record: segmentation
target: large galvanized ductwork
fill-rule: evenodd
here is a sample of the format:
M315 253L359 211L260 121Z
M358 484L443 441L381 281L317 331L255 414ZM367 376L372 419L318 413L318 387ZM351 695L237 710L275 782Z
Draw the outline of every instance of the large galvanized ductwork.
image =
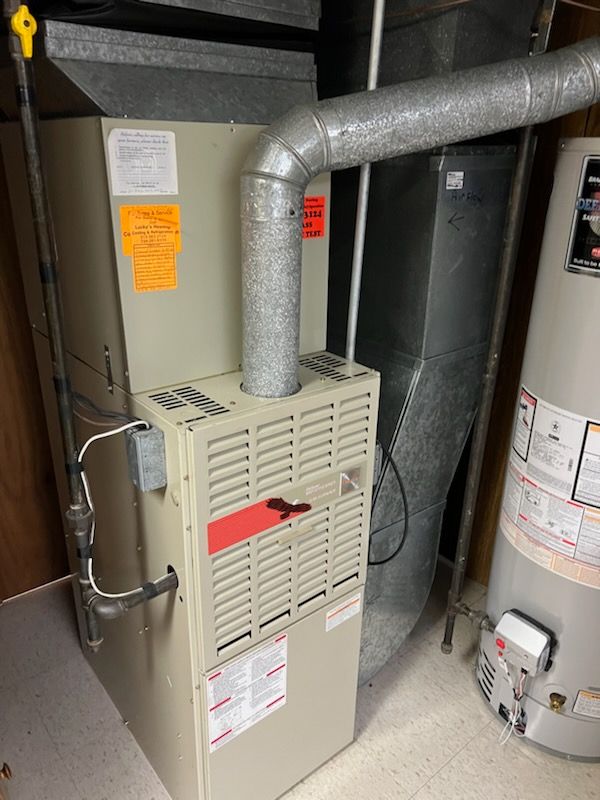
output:
M543 122L590 105L600 98L600 39L595 38L535 59L514 60L357 94L349 95L294 109L262 134L255 150L244 166L241 185L243 296L244 333L243 352L244 391L255 396L285 397L298 391L299 320L302 229L304 190L311 179L323 171L342 169L510 129Z

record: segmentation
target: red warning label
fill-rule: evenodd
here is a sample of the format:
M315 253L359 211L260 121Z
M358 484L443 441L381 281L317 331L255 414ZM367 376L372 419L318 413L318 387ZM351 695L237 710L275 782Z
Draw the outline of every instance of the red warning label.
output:
M326 200L326 196L306 196L304 204L303 238L321 238L325 236Z
M290 504L282 498L270 498L232 513L208 524L208 554L212 555L226 548L282 523L310 510L312 506L308 503Z

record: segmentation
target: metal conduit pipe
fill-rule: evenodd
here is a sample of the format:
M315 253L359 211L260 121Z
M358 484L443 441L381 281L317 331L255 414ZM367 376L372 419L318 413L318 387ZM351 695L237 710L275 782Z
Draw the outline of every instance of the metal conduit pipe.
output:
M78 568L78 581L86 625L87 643L91 650L97 650L102 641L99 619L115 619L141 603L177 588L179 581L174 570L169 568L167 574L153 582L146 583L135 592L122 597L105 596L93 590L89 572L93 511L86 498L82 483L73 408L73 397L68 367L61 295L58 272L56 243L42 161L38 111L32 58L32 39L38 26L26 5L14 0L3 0L2 12L9 24L9 47L15 70L17 97L19 107L25 162L46 319L63 449L68 479L70 505L66 515L75 537Z
M513 281L535 147L532 127L528 126L521 131L513 185L509 202L503 252L500 264L496 306L490 333L489 346L478 411L474 426L471 453L468 469L454 565L449 593L445 631L441 649L446 654L451 654L455 620L458 613L471 616L471 610L461 603L467 566L475 510L484 458L487 435L489 427L502 347L508 314Z
M14 67L26 170L45 313L48 329L48 337L64 457L68 480L70 507L67 513L77 544L80 589L83 594L88 588L86 560L80 551L81 545L88 542L91 518L84 496L77 466L77 444L73 410L72 394L67 362L61 294L59 284L55 237L42 163L37 102L31 53L25 55L23 45L11 24L12 18L20 12L22 16L20 25L31 28L30 37L36 32L35 22L25 6L14 0L3 0L3 13L9 27L9 49ZM90 608L85 608L85 617L88 643L92 649L102 641L98 621Z
M346 168L506 130L541 123L592 104L600 98L600 38L594 38L534 59L519 59L323 101L311 106L297 107L260 134L256 148L245 163L241 179L243 315L243 389L251 395L263 397L285 397L298 392L299 325L303 204L304 192L310 180L323 171Z
M348 310L346 345L345 355L348 360L354 361L361 287L369 198L371 171L371 163L361 164L359 180L352 261L350 292ZM382 46L386 0L374 0L367 81L367 90L371 91L377 88L380 61Z

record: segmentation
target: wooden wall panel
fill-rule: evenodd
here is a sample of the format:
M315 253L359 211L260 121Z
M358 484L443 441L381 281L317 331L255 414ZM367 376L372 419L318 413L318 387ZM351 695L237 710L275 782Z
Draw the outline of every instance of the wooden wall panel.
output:
M2 381L0 391L0 601L65 575L67 571L66 554L43 409L17 256L3 164L0 157L0 375Z
M559 138L589 135L600 135L600 104L588 110L575 113L542 126L537 130L538 142L518 259L517 267L492 414L492 422L488 436L482 474L482 481L475 513L473 536L468 569L469 576L487 586L503 487L503 481L517 392L545 220L551 188ZM600 35L600 14L565 4L559 4L553 30L550 48L554 49L593 36Z

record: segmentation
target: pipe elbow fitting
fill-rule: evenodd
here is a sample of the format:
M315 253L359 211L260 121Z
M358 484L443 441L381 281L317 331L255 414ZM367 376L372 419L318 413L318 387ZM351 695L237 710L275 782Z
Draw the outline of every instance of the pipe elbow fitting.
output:
M105 620L111 620L116 619L124 615L129 609L121 599L115 599L105 598L98 595L93 595L88 603L88 607L91 612L99 618Z

